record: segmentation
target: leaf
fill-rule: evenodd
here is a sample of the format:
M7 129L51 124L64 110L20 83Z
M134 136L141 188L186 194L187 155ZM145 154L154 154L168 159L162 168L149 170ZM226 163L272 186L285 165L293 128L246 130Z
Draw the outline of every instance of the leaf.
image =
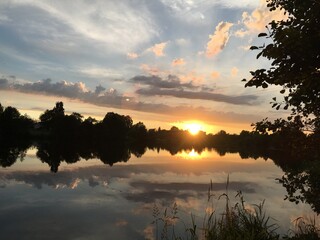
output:
M263 53L264 52L260 52L256 57L257 60Z
M250 50L255 50L260 49L256 46L252 46L251 45Z
M268 44L265 49L269 49L273 47L273 44Z
M285 93L285 89L282 89L280 92L281 94Z
M268 84L264 82L263 84L262 82L262 88L267 88L268 86Z
M258 37L262 37L267 36L267 33L260 33L259 32Z
M280 109L280 105L279 104L276 108L276 110L279 110Z
M284 110L287 110L289 106L288 103L286 106L285 104Z
M240 80L243 82L244 82L248 81L245 79Z
M272 100L276 101L276 97L273 97Z

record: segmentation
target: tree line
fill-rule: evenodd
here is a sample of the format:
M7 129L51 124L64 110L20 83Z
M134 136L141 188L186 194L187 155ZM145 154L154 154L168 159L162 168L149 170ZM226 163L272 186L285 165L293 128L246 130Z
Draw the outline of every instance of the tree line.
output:
M320 156L318 148L320 141L320 135L316 132L306 134L304 131L304 126L299 116L295 117L293 121L289 122L282 120L278 120L277 124L282 126L277 128L274 124L271 131L262 130L258 127L251 131L242 130L240 134L230 134L223 130L215 134L211 134L201 131L196 135L192 135L189 131L180 129L174 126L169 130L159 129L147 129L144 123L140 122L133 124L132 118L127 115L122 115L112 112L108 112L102 120L97 120L91 117L84 118L80 113L74 112L70 114L65 113L63 102L57 102L53 108L45 110L40 116L38 120L34 120L26 115L22 115L17 109L11 106L3 107L0 103L0 142L35 142L40 143L46 141L58 141L64 143L73 142L79 145L95 146L116 145L126 145L135 148L143 149L147 147L153 149L166 149L173 154L178 152L182 149L193 148L200 151L206 148L210 148L219 147L226 150L251 148L265 150L275 150L288 152L292 155L302 155L308 152L312 152L316 159ZM266 119L263 124L269 124Z
M272 132L254 130L249 132L244 130L239 134L230 134L223 130L215 134L208 134L203 131L194 136L187 131L173 127L169 130L159 129L149 129L141 122L134 124L130 116L121 115L111 112L107 113L103 119L99 121L91 117L84 119L82 115L78 113L66 114L62 102L57 102L53 109L45 111L37 121L23 115L15 108L10 106L4 108L0 103L0 167L11 167L19 158L22 162L29 147L33 146L37 148L36 156L44 163L48 164L52 172L58 172L61 162L74 163L81 160L100 159L103 163L111 166L118 162L127 162L132 156L141 157L149 149L157 151L165 150L174 155L182 151L189 151L194 150L199 153L205 150L215 151L221 156L230 153L238 153L242 159L253 158L271 159L286 172L278 181L285 187L288 193L287 199L297 203L301 201L309 203L316 212L320 212L318 175L320 153L318 148L320 141L317 133L305 134L303 130L303 126L297 117L292 123L284 122L281 128L275 128Z

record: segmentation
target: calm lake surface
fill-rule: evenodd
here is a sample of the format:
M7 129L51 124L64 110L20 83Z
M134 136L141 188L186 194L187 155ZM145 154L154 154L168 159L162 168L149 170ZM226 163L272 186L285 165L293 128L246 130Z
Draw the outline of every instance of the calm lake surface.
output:
M161 215L166 209L176 203L178 208L178 215L185 223L191 227L191 213L193 213L200 228L205 214L212 206L218 211L225 206L224 198L218 199L221 194L226 192L226 182L229 174L228 193L230 200L234 202L237 191L241 190L247 204L258 204L265 200L265 209L269 215L273 217L275 222L281 226L279 233L285 233L293 225L292 221L298 217L315 215L308 204L296 204L289 201L283 201L287 190L275 179L283 177L284 172L270 159L241 159L239 154L227 154L221 157L214 151L205 151L200 154L194 151L183 151L173 156L167 151L154 151L148 150L140 159L132 155L129 161L116 163L112 167L103 163L98 159L82 160L72 164L62 162L57 173L50 172L50 168L47 163L42 163L36 156L37 148L30 148L21 162L19 158L12 166L0 169L0 225L1 239L136 239L155 239L160 231L153 222L153 210L158 207ZM207 203L210 180L211 181L214 195L212 205Z

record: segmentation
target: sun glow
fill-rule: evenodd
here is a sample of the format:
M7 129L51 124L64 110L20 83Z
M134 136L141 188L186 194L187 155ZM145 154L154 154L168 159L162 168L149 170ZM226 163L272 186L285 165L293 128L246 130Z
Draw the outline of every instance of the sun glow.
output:
M185 124L185 129L187 129L192 135L196 135L200 132L199 131L203 130L203 128L201 124L197 123L187 123L189 124Z
M187 151L183 151L178 154L179 157L181 157L185 159L190 159L192 160L201 159L201 154L196 151L194 150L196 149L194 149Z
M184 121L176 122L171 122L170 125L173 126L174 126L182 130L188 131L189 133L195 136L201 132L205 132L206 134L215 133L217 132L217 129L215 125L209 124L205 122L197 120L190 120L192 119Z

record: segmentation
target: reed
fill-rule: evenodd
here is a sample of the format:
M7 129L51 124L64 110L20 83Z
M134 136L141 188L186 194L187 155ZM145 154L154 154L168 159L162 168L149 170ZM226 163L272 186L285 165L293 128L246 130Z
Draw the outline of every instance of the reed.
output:
M307 221L303 218L299 218L295 220L295 228L288 230L288 234L281 236L277 233L279 227L276 223L276 220L267 215L264 209L264 201L258 204L246 205L243 194L239 191L236 195L237 201L232 206L228 194L229 178L228 176L226 186L226 192L217 197L219 201L225 199L224 209L219 214L214 210L204 215L202 226L198 227L193 214L191 214L191 226L185 223L178 215L178 206L174 203L171 208L166 208L162 214L161 213L158 206L154 205L153 213L155 229L155 239L168 240L218 240L320 240L320 231L315 218ZM213 190L211 181L208 191L208 205L213 206ZM182 225L184 229L184 233L179 235L176 230L178 224Z

